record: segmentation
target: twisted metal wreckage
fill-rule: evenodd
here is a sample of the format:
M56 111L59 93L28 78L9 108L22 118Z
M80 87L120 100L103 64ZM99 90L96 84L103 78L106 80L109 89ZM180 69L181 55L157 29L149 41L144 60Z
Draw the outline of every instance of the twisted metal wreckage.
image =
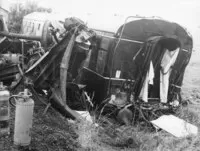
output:
M144 121L148 123L152 120L164 114L172 113L181 105L181 97L180 93L185 70L191 56L193 44L192 38L184 28L177 24L160 19L135 17L136 19L132 21L127 21L120 27L116 33L93 30L89 29L82 21L76 18L67 18L63 24L65 30L61 33L53 24L49 23L48 28L44 27L46 32L45 37L30 36L10 33L4 29L0 34L1 35L0 48L0 80L7 84L13 93L21 85L29 88L33 94L34 100L48 100L48 106L51 105L64 115L68 117L80 119L80 115L74 110L88 110L91 115L96 115L96 117L106 117L112 121L127 124Z

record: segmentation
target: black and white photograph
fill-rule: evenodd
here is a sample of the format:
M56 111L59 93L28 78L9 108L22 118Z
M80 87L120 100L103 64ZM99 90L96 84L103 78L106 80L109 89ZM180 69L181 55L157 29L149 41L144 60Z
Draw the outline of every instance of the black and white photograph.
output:
M0 0L0 151L200 151L200 137L199 133L200 123L200 0L194 0Z

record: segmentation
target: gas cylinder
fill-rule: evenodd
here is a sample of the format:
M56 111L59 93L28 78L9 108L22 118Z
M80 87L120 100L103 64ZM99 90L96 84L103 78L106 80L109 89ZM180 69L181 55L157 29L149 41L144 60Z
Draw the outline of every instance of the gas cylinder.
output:
M9 120L10 116L10 108L9 104L10 92L7 90L6 89L2 82L0 82L0 138L3 135L10 134Z
M31 140L32 119L33 117L34 102L30 97L31 95L26 88L23 93L22 91L17 97L16 95L16 104L15 119L14 136L14 144L16 145L23 146L27 146L30 144Z

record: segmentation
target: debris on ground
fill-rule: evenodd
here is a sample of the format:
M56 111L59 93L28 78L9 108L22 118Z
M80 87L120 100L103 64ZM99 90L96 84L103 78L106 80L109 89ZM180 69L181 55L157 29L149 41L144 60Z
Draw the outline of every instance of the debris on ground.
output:
M164 115L155 120L151 121L157 128L161 128L162 129L179 138L184 137L186 137L190 135L195 135L195 137L198 133L198 128L195 126L177 117L173 115Z

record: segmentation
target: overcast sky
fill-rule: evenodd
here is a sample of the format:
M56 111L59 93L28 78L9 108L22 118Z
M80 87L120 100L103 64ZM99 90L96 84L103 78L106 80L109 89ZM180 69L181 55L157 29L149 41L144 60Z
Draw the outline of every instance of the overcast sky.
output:
M184 24L188 24L191 26L195 26L200 25L200 1L198 0L38 0L39 4L44 6L53 8L56 11L60 11L65 12L69 11L79 13L83 13L87 12L92 13L99 13L103 12L103 14L106 13L114 14L115 13L122 14L133 15L137 14L147 16L160 16L164 18L177 21Z
M180 24L188 29L194 37L195 45L196 46L200 47L200 27L200 12L200 0L36 0L40 6L52 8L54 12L58 12L66 15L70 12L73 15L84 16L84 14L92 14L96 16L96 21L104 22L104 20L111 26L115 23L110 20L106 20L106 16L116 14L127 16L132 15L150 16L159 16L167 20L179 23ZM15 1L27 1L25 0L12 0Z
M112 14L131 15L135 15L137 14L143 16L159 16L164 19L176 22L187 28L192 34L195 40L196 45L200 45L196 43L200 40L200 28L196 28L200 26L200 0L38 0L40 5L53 8L54 11L59 12L65 13L70 12L76 14L82 14L87 13L100 14L103 16L98 18L102 21L106 14ZM110 20L110 25L112 22Z

